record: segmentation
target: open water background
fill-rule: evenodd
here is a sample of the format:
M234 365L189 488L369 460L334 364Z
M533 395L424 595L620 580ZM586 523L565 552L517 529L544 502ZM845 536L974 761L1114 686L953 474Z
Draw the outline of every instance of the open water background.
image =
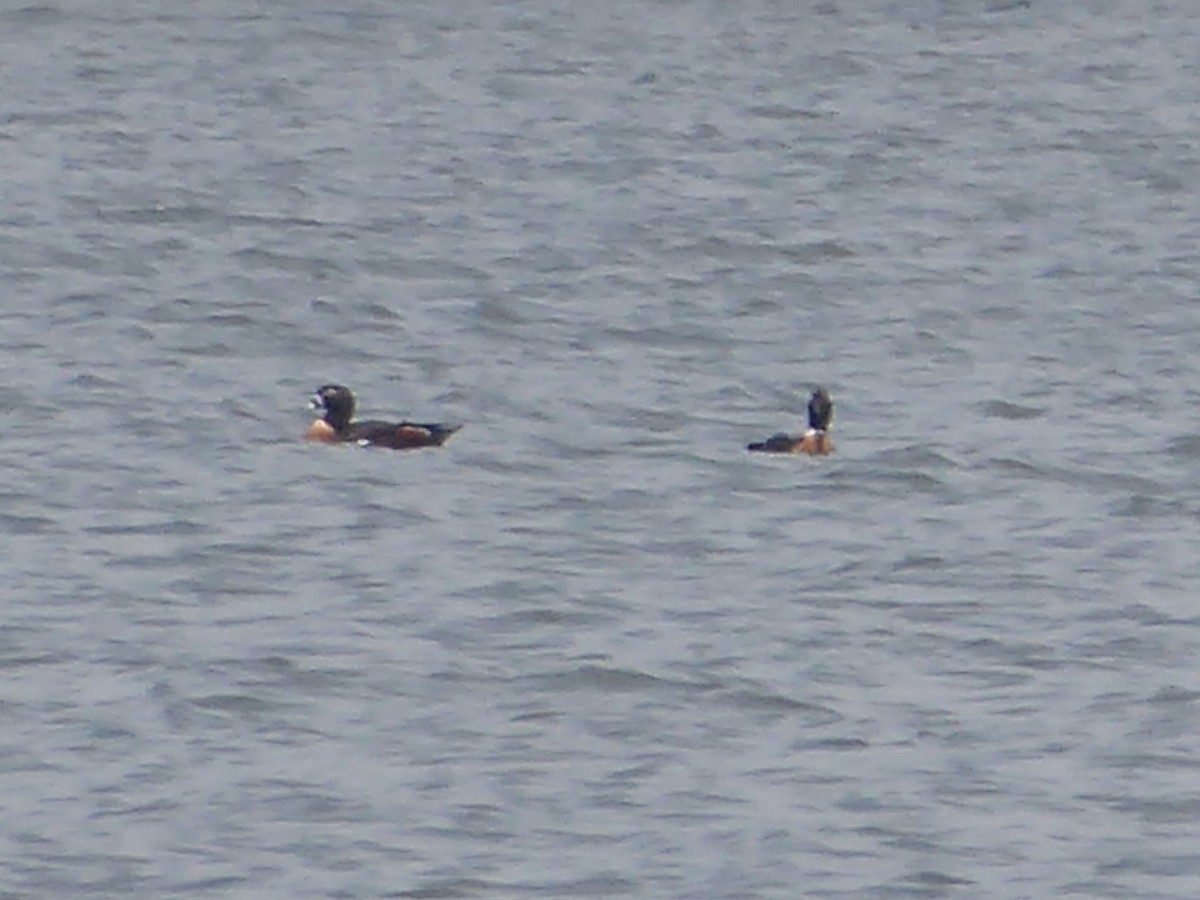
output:
M1200 19L1191 0L859 2L295 2L35 0L0 10L0 566L0 897L641 898L1200 897L1200 439L1197 278L1200 261ZM303 445L307 395L329 380L353 386L367 415L462 420L466 429L441 451L400 454ZM820 382L835 396L838 454L826 460L749 457L745 442L800 425L806 392Z

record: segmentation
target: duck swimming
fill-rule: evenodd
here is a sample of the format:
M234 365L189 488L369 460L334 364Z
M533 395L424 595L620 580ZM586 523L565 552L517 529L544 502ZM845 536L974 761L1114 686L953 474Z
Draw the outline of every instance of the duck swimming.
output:
M377 420L353 421L356 403L353 392L346 386L331 384L320 387L309 401L312 408L323 410L323 415L312 423L304 434L308 440L326 443L353 443L363 446L374 446L395 449L409 449L440 446L462 427L438 423L392 422Z
M827 391L822 387L818 387L811 395L807 406L809 427L804 434L797 436L778 433L761 442L752 443L746 446L749 451L756 452L817 455L826 455L832 452L834 448L829 435L833 414L833 404Z

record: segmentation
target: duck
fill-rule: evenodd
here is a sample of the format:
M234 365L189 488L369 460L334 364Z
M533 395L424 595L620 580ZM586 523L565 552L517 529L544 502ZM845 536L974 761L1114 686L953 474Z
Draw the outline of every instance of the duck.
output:
M327 384L317 389L310 401L311 408L324 411L322 416L314 421L304 433L307 440L329 444L352 443L362 446L380 447L399 450L442 446L462 426L438 423L392 422L377 420L354 421L356 399L350 388L337 384Z
M825 388L819 387L812 392L807 406L809 427L802 435L796 436L780 433L774 435L763 441L748 444L747 449L752 452L817 455L828 455L834 448L829 434L833 415L833 403Z

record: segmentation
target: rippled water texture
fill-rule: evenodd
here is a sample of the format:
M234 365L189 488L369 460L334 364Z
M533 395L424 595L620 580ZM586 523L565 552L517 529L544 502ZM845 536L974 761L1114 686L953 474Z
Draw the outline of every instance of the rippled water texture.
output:
M1200 30L1191 2L933 2L277 3L36 1L0 11L0 374L5 422L0 499L3 572L0 886L8 897L507 898L1192 898L1200 896L1200 648L1196 278L1200 240ZM352 385L367 415L465 422L443 450L401 454L302 444L307 394L328 381ZM800 426L807 392L819 383L835 397L837 454L827 459L750 456L745 443Z

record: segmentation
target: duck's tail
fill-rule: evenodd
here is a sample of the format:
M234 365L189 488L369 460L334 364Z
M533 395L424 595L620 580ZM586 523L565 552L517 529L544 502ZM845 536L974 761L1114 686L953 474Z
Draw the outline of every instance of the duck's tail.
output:
M432 443L437 446L444 444L448 439L462 428L462 424L430 423L420 426L427 430L430 434Z

